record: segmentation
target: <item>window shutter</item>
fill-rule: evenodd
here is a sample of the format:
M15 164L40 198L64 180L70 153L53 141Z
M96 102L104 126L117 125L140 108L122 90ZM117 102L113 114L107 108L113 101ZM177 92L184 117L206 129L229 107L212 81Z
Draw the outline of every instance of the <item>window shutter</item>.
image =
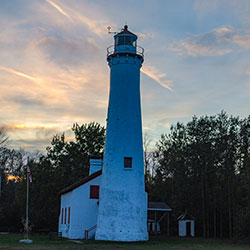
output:
M67 208L65 208L65 222L64 220L65 224L64 222L65 225L67 221Z
M99 186L97 185L90 185L90 199L99 199Z
M63 224L63 213L64 209L62 207L61 218L61 224Z
M68 224L70 224L70 210L71 210L69 206L68 211Z

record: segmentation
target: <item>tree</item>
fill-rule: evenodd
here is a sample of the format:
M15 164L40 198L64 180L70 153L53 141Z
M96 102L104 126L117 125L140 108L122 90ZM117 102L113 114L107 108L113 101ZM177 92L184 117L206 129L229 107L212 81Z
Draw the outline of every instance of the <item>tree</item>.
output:
M143 142L144 160L144 168L145 178L146 186L149 182L150 184L150 179L153 175L154 167L154 161L153 152L150 151L150 146L152 142L152 140L148 134L146 132L143 137Z
M23 162L22 156L19 151L12 150L5 148L0 148L0 161L1 167L0 169L2 173L2 190L0 198L0 216L1 226L6 229L11 230L18 227L20 216L21 207L16 206L17 192L18 183L16 179L8 180L7 177L11 175L17 177L21 175Z
M51 164L55 170L56 174L56 181L60 188L67 186L80 179L88 175L89 169L89 162L90 158L102 158L103 154L105 137L105 129L99 124L95 122L92 122L88 124L79 125L76 123L73 125L72 130L74 133L75 141L66 141L64 133L60 137L59 135L55 135L52 140L50 147L47 147L47 155L46 160L48 160Z
M1 147L5 146L8 140L8 138L6 134L6 129L4 127L0 127L0 147Z
M197 232L204 237L211 236L217 237L219 231L221 236L233 237L234 219L236 212L236 206L241 200L242 191L239 184L245 177L240 177L243 172L247 173L249 166L247 166L249 151L249 120L242 121L237 117L228 117L223 110L221 113L215 116L211 116L193 117L191 121L186 124L178 123L172 126L168 135L162 135L157 145L156 155L158 164L157 175L154 179L155 183L154 187L159 190L160 186L164 186L168 192L168 196L159 195L170 203L174 210L180 213L186 209L197 218L198 221L203 223L197 223ZM249 188L249 181L245 179L244 183L247 183L244 188Z
M32 177L32 183L30 183L30 203L29 207L30 211L29 216L31 223L34 224L34 230L41 228L53 231L57 231L59 207L59 192L65 187L70 185L88 175L89 169L89 159L92 157L98 158L102 157L103 153L105 134L105 129L98 123L93 122L91 123L82 125L74 124L72 130L75 136L75 140L71 141L67 140L64 134L60 135L55 135L52 140L51 145L47 149L47 155L38 158L30 156L30 166ZM4 191L0 203L0 216L1 226L5 226L6 230L10 229L18 231L22 228L21 219L25 214L27 172L26 163L24 159L28 158L26 153L8 149L2 147L4 153L0 154L0 162L5 175L12 174L19 177L18 180L8 180L4 177Z
M47 156L41 157L39 161L31 160L30 162L33 181L30 186L30 218L34 225L34 229L41 228L47 228L50 230L57 230L57 224L59 209L59 193L62 189L87 176L89 172L89 162L90 158L101 158L103 154L105 135L105 129L100 124L93 122L79 126L77 123L73 125L72 130L74 134L75 141L69 141L65 138L65 134L59 135L55 135L52 140L51 146L47 147ZM25 191L24 181L20 187L20 194ZM43 203L45 199L47 203Z
M7 139L4 127L0 127L0 156L3 155L3 149L4 151L3 147L6 142L8 138ZM2 164L0 164L0 196L1 198L2 182L3 180L2 179L3 173Z

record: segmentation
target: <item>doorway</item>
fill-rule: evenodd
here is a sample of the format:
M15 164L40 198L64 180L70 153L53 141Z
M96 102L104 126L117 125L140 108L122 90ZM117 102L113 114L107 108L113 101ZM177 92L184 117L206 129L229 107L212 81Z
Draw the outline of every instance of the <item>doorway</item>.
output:
M191 222L186 222L186 236L190 237L191 235Z

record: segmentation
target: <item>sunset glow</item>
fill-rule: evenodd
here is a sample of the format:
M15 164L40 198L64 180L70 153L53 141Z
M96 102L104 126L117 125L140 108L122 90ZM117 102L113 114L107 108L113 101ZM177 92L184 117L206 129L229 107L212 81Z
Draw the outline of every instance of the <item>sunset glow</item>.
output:
M250 20L248 11L250 7L249 1L219 0L206 1L192 0L188 2L183 0L177 1L164 0L127 2L110 0L110 1L45 0L37 1L27 0L22 2L13 0L11 1L0 1L0 26L1 30L0 45L0 126L4 126L7 130L10 148L24 148L29 151L39 150L44 151L51 141L54 135L65 132L67 138L72 138L71 126L76 122L80 124L96 121L105 127L106 123L109 89L109 67L106 60L106 49L114 43L113 34L108 34L107 27L112 27L111 31L119 32L126 23L130 31L138 35L138 45L144 48L144 61L141 71L141 95L143 126L152 139L152 145L160 138L161 133L168 133L172 123L189 121L193 115L215 115L224 110L230 115L245 117L249 116L250 98L250 66L249 62L250 50Z
M15 181L15 182L19 180L20 179L22 179L18 176L8 175L7 178L8 181Z

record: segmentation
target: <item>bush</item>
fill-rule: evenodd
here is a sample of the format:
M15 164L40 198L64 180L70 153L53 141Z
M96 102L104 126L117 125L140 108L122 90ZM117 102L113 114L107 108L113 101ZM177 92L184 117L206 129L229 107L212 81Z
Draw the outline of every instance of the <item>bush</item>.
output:
M245 207L240 209L238 212L238 213L235 218L235 228L234 226L235 232L235 236L240 239L245 239L250 240L250 205L249 205Z

